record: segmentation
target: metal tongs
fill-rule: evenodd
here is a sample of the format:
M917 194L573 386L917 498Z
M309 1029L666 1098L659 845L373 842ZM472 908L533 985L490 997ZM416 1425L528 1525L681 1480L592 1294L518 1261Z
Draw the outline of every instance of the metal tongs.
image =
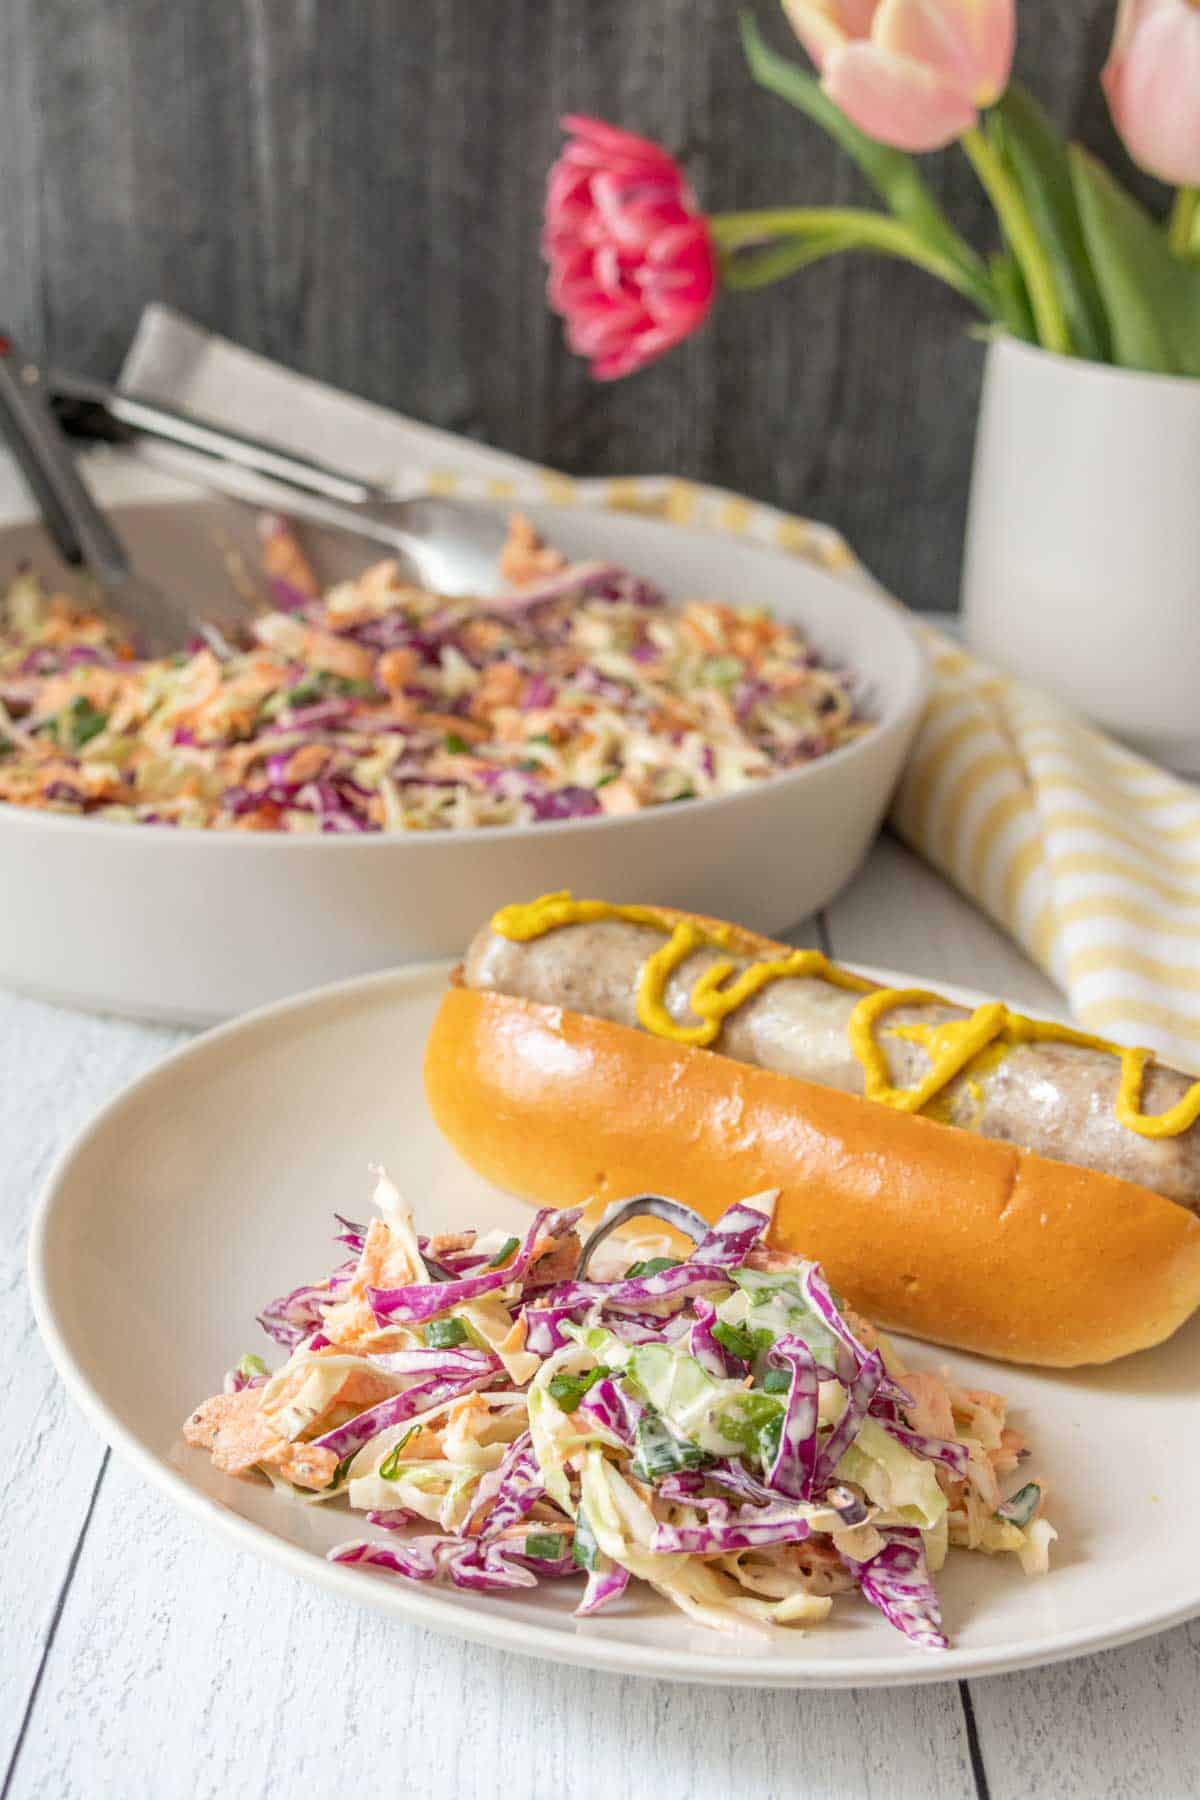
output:
M74 438L126 445L154 464L233 498L286 513L290 518L365 540L402 557L418 582L437 593L489 599L502 592L498 563L508 527L503 510L464 500L420 493L399 498L378 483L362 479L268 441L259 440L176 408L54 369L43 378L61 426Z
M98 587L101 605L121 617L133 631L142 649L154 656L182 648L197 636L206 638L220 653L229 650L223 634L210 621L196 617L178 599L138 574L118 533L94 501L47 403L40 371L21 355L11 337L0 333L0 425L56 543L68 564L85 563Z
M413 578L434 592L496 601L503 590L498 565L507 530L502 509L425 493L397 499L382 486L264 440L258 440L167 405L56 370L48 372L21 354L12 338L0 331L0 428L22 470L61 556L70 565L86 564L99 585L101 602L124 617L137 635L140 648L155 656L179 648L200 635L222 654L230 652L226 633L245 624L248 609L242 595L214 593L210 612L203 618L136 572L118 533L96 504L74 462L66 438L122 444L171 473L219 493L379 547L403 558Z

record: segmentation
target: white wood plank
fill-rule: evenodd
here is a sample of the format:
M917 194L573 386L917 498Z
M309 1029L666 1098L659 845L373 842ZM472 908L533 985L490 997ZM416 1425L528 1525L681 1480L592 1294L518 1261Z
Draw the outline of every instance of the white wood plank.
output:
M878 964L938 981L975 986L1037 1010L1063 1012L1066 999L1017 946L956 890L887 833L878 840L861 875L826 911L834 955L844 959Z
M570 1800L643 1800L652 1793L689 1800L728 1800L729 1795L819 1797L823 1800L969 1800L974 1793L961 1715L954 1686L822 1694L663 1686L530 1661L431 1635L336 1600L204 1533L114 1460L106 1476L15 1775L11 1800L92 1800L101 1795L153 1795L155 1800L193 1800L249 1794L272 1800L345 1791L493 1800L500 1791Z
M1056 1800L1098 1800L1099 1796L1153 1796L1155 1800L1183 1800L1200 1792L1200 1712L1195 1701L1200 1674L1200 1624L1194 1623L1142 1643L1038 1671L973 1683L972 1697L993 1800L1025 1800L1032 1794L1054 1795Z
M0 1615L4 1622L4 1652L0 1659L0 1770L7 1763L36 1671L59 1592L99 1470L102 1448L65 1396L38 1339L29 1306L25 1270L27 1227L32 1200L60 1146L102 1101L160 1057L182 1034L74 1015L11 996L0 994L0 1141L4 1148L0 1185L0 1426L7 1468L20 1476L0 1483Z

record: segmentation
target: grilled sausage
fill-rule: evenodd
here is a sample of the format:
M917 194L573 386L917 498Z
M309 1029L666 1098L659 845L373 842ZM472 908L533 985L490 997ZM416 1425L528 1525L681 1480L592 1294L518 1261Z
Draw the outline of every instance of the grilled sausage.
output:
M1173 1137L1151 1139L1120 1124L1115 1109L1120 1073L1119 1059L1105 1052L1051 1041L1011 1046L999 1058L988 1052L947 1086L936 1103L937 1118L1060 1161L1126 1179L1200 1213L1200 1123ZM661 933L648 926L606 920L560 927L528 942L511 941L484 926L469 949L462 975L468 987L562 1007L637 1029L636 989L643 963L665 942ZM864 1073L850 1045L847 1024L860 996L814 976L775 980L728 1016L711 1049L737 1060L826 1087L862 1095ZM965 1009L948 1004L900 1005L888 1013L875 1032L895 1087L913 1087L928 1070L928 1058L919 1044L895 1033L904 1024L932 1025L969 1016ZM698 1024L687 1000L701 972L720 959L744 969L755 959L705 948L691 955L674 973L665 992L666 1007L677 1023ZM1143 1106L1148 1113L1162 1111L1182 1097L1193 1081L1171 1069L1152 1064L1146 1073Z

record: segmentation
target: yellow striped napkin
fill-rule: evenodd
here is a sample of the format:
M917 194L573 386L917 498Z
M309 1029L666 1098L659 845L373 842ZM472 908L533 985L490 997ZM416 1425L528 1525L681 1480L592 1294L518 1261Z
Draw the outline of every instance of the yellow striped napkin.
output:
M1200 1061L1200 791L1114 744L1040 693L987 667L917 618L931 658L935 688L890 816L897 833L1018 940L1067 995L1077 1020L1100 1035L1149 1047L1186 1066ZM573 480L556 474L483 477L447 470L429 475L431 489L498 500L605 506L735 534L797 553L845 579L870 579L837 532L721 490L668 479Z

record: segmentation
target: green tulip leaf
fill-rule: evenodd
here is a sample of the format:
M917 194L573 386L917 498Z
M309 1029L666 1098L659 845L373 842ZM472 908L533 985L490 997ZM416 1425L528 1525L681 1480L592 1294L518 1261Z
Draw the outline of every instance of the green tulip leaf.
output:
M749 291L769 285L809 265L849 247L843 234L787 238L759 248L747 249L722 256L721 285L733 290Z
M996 314L996 302L980 259L955 229L935 199L910 155L880 144L862 133L822 90L818 82L805 69L769 48L751 14L743 11L740 20L743 49L755 83L790 103L823 128L852 158L894 215L913 227L937 254L956 263L968 278L973 300L992 317Z
M1112 341L1112 359L1118 366L1152 372L1200 376L1200 270L1172 254L1163 229L1099 162L1076 144L1067 153L1082 230L1107 313Z
M1037 329L1024 280L1014 257L1008 252L994 254L989 263L989 271L1000 309L1000 320L1011 335L1031 343L1037 343Z
M995 141L1023 192L1035 229L1049 255L1075 352L1090 360L1109 361L1111 352L1108 322L1097 279L1089 259L1065 146L1042 106L1021 86L1013 83L989 117Z
M721 263L721 280L731 287L751 288L764 286L810 263L840 251L867 251L907 261L969 296L968 278L958 265L930 246L924 236L909 224L879 209L799 208L712 215L709 224Z

